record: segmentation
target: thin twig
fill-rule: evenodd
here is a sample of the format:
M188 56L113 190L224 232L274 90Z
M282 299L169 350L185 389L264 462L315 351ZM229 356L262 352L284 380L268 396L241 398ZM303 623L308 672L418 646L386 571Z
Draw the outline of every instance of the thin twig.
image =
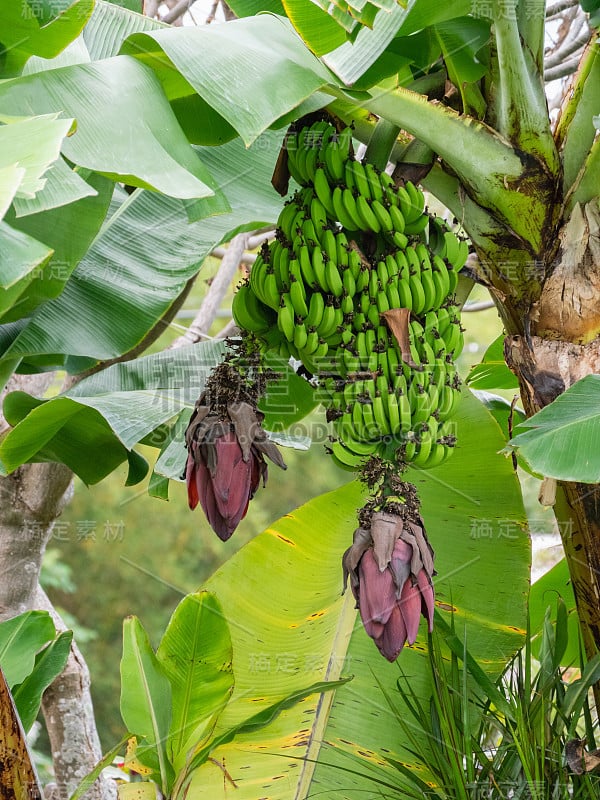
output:
M239 262L246 265L251 265L255 262L257 257L255 253L244 252ZM224 247L217 247L213 249L210 255L215 258L222 259L227 255L228 249Z
M232 318L218 333L215 338L219 340L225 339L232 336L239 335L239 329L234 320Z
M487 310L495 307L495 303L490 300L488 301L474 302L463 306L460 312L477 312Z
M186 13L195 0L180 0L175 6L161 18L162 23L172 24Z
M61 390L66 391L81 380L105 369L113 364L134 360L156 341L169 327L186 300L197 277L197 273L186 282L184 289L162 316L135 347L118 357L100 362L93 367L79 374L66 377Z
M544 66L546 71L555 67L563 63L566 57L570 56L578 50L583 48L590 39L591 33L584 19L583 31L578 34L575 38L570 41L565 41L562 46L556 50L544 60Z
M268 226L259 230L255 231L248 241L247 248L249 250L253 250L260 246L263 242L272 240L275 235L275 226Z
M143 7L143 13L146 17L152 18L156 17L158 10L159 0L145 0Z
M577 5L578 0L558 0L558 2L547 6L545 13L546 19L552 18Z
M220 0L214 0L209 13L205 21L205 25L211 24L215 19Z
M196 316L186 332L172 343L169 349L175 349L188 344L196 343L206 336L217 314L222 302L237 271L246 248L249 235L244 233L236 236L231 240L228 249L221 262L221 266L211 284Z
M549 82L573 74L577 69L580 59L577 57L558 66L546 71L544 77L545 82Z

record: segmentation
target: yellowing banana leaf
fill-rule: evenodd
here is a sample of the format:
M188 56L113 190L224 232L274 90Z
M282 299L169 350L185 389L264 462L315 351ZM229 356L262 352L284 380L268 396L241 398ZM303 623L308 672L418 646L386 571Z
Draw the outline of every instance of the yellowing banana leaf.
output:
M154 783L146 781L141 781L141 782L122 784L118 786L118 800L155 800L156 796L156 787Z
M247 717L258 690L262 691L262 705L314 680L354 674L350 684L320 698L309 698L283 714L261 734L247 733L213 751L209 762L199 770L190 790L190 800L226 798L231 788L223 785L223 768L236 783L238 799L264 797L279 800L317 796L331 800L360 792L366 797L377 797L391 788L400 797L401 776L387 759L413 763L377 681L394 694L399 668L384 661L360 625L350 593L342 594L341 555L349 544L357 521L355 515L364 498L361 487L353 483L316 499L277 522L235 555L206 585L218 596L228 616L235 653L245 653L245 663L237 659L235 695L217 724L216 735ZM509 463L497 453L504 441L498 426L481 404L467 394L457 417L459 445L451 459L433 471L412 471L408 478L418 486L425 524L436 555L437 576L435 580L438 612L450 620L453 612L457 633L466 634L471 653L487 673L496 677L507 659L524 640L530 554L518 485ZM402 668L411 678L416 694L426 698L428 692L423 631L413 648L406 647L400 656Z

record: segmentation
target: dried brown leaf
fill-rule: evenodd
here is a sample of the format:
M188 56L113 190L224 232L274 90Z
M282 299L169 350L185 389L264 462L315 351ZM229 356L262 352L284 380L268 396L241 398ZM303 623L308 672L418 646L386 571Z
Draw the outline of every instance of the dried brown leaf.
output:
M384 318L391 332L398 344L401 352L402 359L410 368L419 366L413 361L410 349L410 337L409 333L410 309L404 308L395 308L381 313Z
M14 705L10 691L0 668L0 754L0 797L7 800L42 800L42 791L28 750L26 738Z

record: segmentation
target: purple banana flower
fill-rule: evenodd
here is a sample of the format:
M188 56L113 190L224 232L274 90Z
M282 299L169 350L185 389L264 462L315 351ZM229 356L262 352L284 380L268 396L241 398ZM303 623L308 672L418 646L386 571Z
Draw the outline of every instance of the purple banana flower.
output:
M266 485L268 471L264 454L282 468L286 466L276 446L268 440L266 433L261 426L262 415L248 403L242 402L228 404L226 418L212 411L203 394L197 403L186 432L186 441L188 452L185 475L187 484L189 505L192 510L200 503L212 528L223 541L229 539L246 513L250 502L262 481Z
M381 653L391 662L397 658L405 643L413 644L416 640L421 614L428 620L429 631L433 630L434 592L431 579L434 573L433 552L426 538L423 526L411 521L405 521L396 515L384 512L375 512L372 517L370 529L359 528L355 531L352 545L343 555L344 585L350 576L350 583L366 632L374 641Z

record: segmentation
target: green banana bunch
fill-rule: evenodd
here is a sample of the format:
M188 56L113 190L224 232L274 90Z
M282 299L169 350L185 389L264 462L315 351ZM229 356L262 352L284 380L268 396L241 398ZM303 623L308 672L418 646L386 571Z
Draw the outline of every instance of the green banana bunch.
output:
M398 187L389 175L354 158L351 127L339 129L328 119L320 118L310 124L295 123L287 134L285 144L289 174L301 187L286 201L279 216L275 238L258 254L248 283L241 286L234 299L233 313L236 324L257 336L263 350L274 349L282 356L298 358L324 389L328 416L336 436L330 447L332 459L343 468L356 470L373 454L395 462L399 458L423 469L438 466L451 454L455 442L451 420L460 399L460 382L454 364L463 344L458 307L453 302L459 272L468 257L468 243L454 234L444 221L426 212L424 193L410 182ZM410 311L405 353L383 317L397 308Z

